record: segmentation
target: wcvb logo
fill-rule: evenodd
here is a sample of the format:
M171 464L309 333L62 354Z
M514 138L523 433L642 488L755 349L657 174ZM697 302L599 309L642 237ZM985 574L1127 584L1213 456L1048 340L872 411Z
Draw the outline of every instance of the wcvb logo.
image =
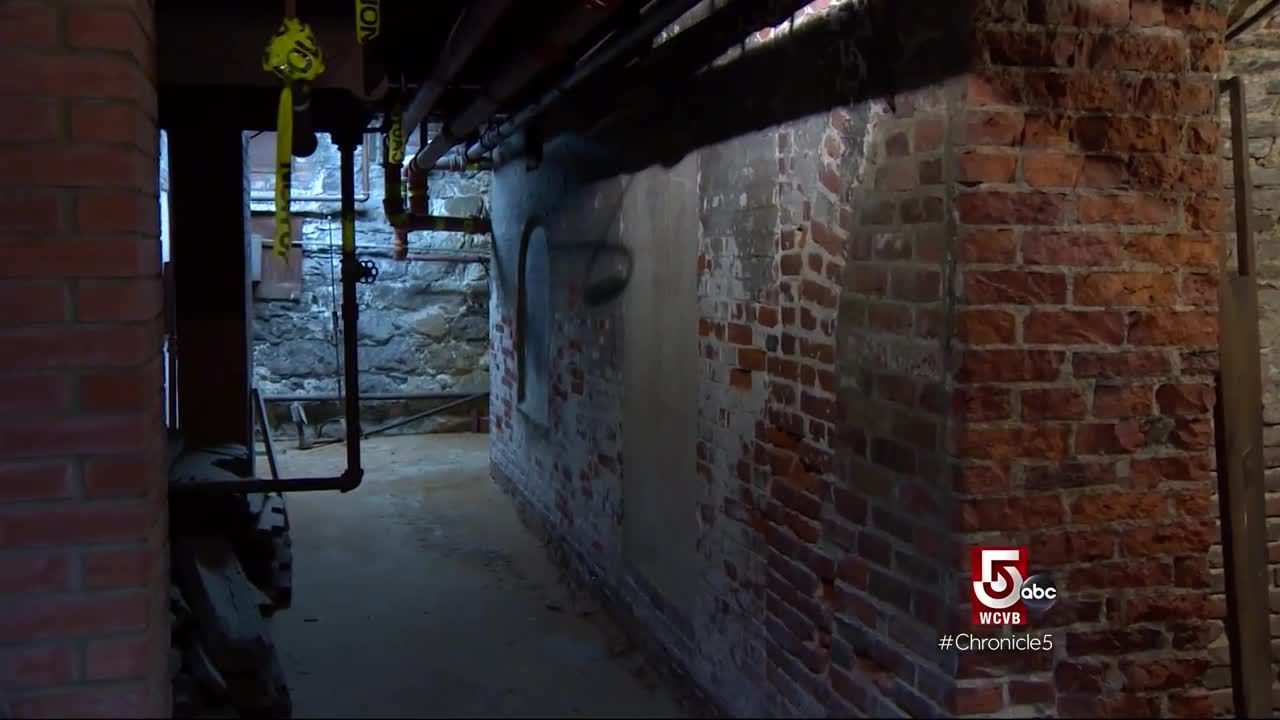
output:
M1048 610L1056 601L1058 593L1052 579L1044 574L1028 577L1028 553L1026 547L972 547L971 552L971 595L972 623L980 625L1025 625L1028 621L1028 611L1039 613Z

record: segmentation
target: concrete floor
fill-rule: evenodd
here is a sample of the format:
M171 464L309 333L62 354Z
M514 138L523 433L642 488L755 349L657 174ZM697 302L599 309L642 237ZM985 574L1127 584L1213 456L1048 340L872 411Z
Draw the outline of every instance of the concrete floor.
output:
M539 543L520 523L510 503L489 477L487 435L420 435L373 438L364 443L365 483L352 493L299 493L288 496L294 551L294 606L273 620L273 631L291 686L296 717L552 716L685 717L678 701L659 684L602 615L574 605ZM346 459L342 445L304 451L286 449L278 459L283 476L340 472Z

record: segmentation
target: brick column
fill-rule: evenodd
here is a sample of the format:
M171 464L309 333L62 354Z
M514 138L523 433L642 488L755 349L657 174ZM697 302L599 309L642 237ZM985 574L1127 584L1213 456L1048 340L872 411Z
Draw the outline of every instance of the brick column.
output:
M1220 605L1209 602L1208 552L1217 535L1213 490L1212 378L1217 348L1217 262L1220 194L1214 76L1222 61L1223 19L1204 3L1169 0L981 2L975 29L977 62L955 138L959 178L955 199L958 224L953 449L959 468L961 544L1021 544L1029 546L1032 571L1052 570L1065 597L1035 629L1053 631L1057 648L1052 655L961 655L956 708L959 713L1024 712L1036 705L1064 715L1200 715L1214 711L1216 697L1203 690L1211 656L1225 652Z
M166 503L163 448L157 171L152 9L148 2L16 2L0 7L0 209L0 518L0 693L18 717L168 715Z

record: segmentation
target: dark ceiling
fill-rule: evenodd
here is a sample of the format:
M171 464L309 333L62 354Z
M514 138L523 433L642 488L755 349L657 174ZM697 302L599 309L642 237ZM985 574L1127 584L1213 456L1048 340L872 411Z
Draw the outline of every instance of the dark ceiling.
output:
M238 121L248 129L265 129L274 123L274 99L277 82L259 67L261 52L284 13L284 4L257 0L158 0L157 24L162 124L173 125L183 118L208 122L212 112L222 122ZM489 82L509 63L531 62L545 54L545 40L568 13L610 5L622 8L601 30L564 54L566 58L576 58L646 5L649 0L516 0L469 60L433 109L431 120L445 120L481 94ZM382 28L380 36L364 57L392 82L403 81L409 94L429 76L451 31L470 4L467 0L381 0ZM334 67L355 51L355 0L295 0L299 18L315 27L329 66ZM549 66L500 109L508 113L539 97L573 64L571 60ZM317 89L316 113L343 112L359 103ZM381 109L366 107L370 117ZM320 117L316 126L326 126L326 118Z

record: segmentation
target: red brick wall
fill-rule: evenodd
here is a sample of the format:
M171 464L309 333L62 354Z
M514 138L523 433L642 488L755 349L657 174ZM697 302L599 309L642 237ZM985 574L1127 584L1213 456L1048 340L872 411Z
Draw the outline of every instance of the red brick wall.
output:
M1212 379L1217 345L1216 284L1220 188L1213 72L1221 66L1222 17L1191 1L1082 0L1075 2L983 2L977 22L978 54L957 136L959 168L983 168L958 187L957 343L956 390L968 400L957 406L953 448L961 470L959 528L974 545L986 539L1029 545L1032 570L1052 570L1065 596L1036 630L1051 630L1060 649L1051 656L963 655L959 670L966 711L977 714L1039 706L1062 715L1196 715L1229 708L1229 689L1210 694L1203 690L1211 655L1225 651L1221 602L1210 602L1208 554L1217 532L1212 493Z
M913 40L914 16L902 17L895 71L922 64L915 54L967 35L973 39L974 72L915 90L889 93L700 149L699 360L699 476L706 484L696 548L705 580L694 615L679 620L614 557L625 513L614 492L628 466L617 449L616 373L643 353L617 349L610 311L574 308L571 282L556 322L566 364L564 422L543 438L508 411L495 421L495 465L539 510L556 535L727 710L752 714L1193 714L1228 708L1230 692L1205 687L1226 647L1208 559L1217 531L1212 491L1211 375L1215 364L1219 184L1212 72L1221 60L1222 19L1189 0L991 0L979 3L973 31ZM968 547L978 544L1029 545L1032 571L1052 570L1064 597L1032 631L1055 634L1055 650L1044 653L942 653L936 643L946 628L969 630ZM510 405L509 299L496 288L495 407ZM495 210L518 216L531 190L506 169L495 177ZM607 190L557 197L577 220L607 215ZM769 203L758 202L767 179L765 153L777 162L776 189ZM887 61L879 49L859 47L870 66Z
M161 389L158 211L152 9L148 2L32 2L17 0L0 8L0 239L0 459L0 695L20 717L162 715L169 713L166 514Z
M944 260L946 249L944 96L937 89L897 97L897 115L885 115L878 101L837 109L698 149L698 203L703 210L699 248L698 356L689 360L699 379L697 471L706 492L697 508L700 535L694 548L704 576L692 616L682 617L617 558L626 505L618 480L630 467L619 453L618 380L626 362L644 362L643 351L619 349L617 306L586 307L577 300L576 271L568 252L554 258L553 413L546 429L528 422L514 403L514 261L520 220L550 192L559 219L549 236L592 239L614 217L611 207L627 181L577 189L562 180L565 145L550 147L536 176L508 166L495 174L496 251L504 272L494 283L494 475L514 486L580 568L616 595L721 707L740 714L909 713L929 716L947 708L950 672L931 628L944 621L950 570L940 544L950 515L935 478L943 472ZM799 27L819 19L828 3L818 2L800 17ZM787 25L748 42L786 42ZM871 392L879 406L850 404L859 388Z

